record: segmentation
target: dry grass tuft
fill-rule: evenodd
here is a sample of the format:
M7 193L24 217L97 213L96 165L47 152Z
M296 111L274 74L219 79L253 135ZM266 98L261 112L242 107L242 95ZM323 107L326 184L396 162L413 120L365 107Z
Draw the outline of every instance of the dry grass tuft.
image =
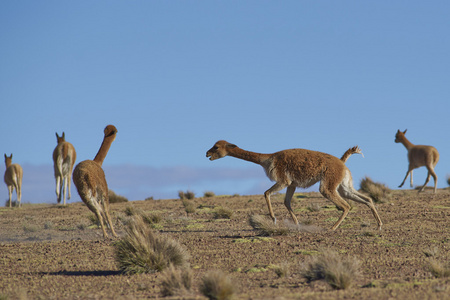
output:
M254 229L259 232L260 235L265 236L281 235L285 235L289 233L289 229L285 227L281 227L277 224L274 223L271 219L264 217L260 215L251 215L249 218L249 223L253 228Z
M215 208L213 212L212 212L215 219L231 219L232 216L234 212L230 209L225 207L219 207Z
M428 267L430 272L431 272L434 277L439 278L450 277L450 264L445 265L442 263L434 259L431 259L430 258Z
M217 270L218 271L210 271L203 277L199 288L201 293L205 296L210 299L223 300L231 299L236 292L235 286L229 277L221 271Z
M126 197L116 194L113 190L109 190L108 193L109 203L119 203L128 202L128 199Z
M126 207L124 212L125 214L126 215L131 217L136 216L141 216L146 224L156 224L161 222L162 218L160 214L156 213L147 213L142 210L131 205ZM128 222L123 222L126 223Z
M391 191L385 184L379 183L375 183L370 177L366 176L361 181L360 186L361 190L369 195L374 201L375 202L385 202L389 200L391 196Z
M204 193L204 197L207 198L216 196L215 195L215 193L211 191L205 191Z
M319 203L315 202L313 203L312 203L306 208L311 212L317 212L321 210L321 207Z
M320 228L314 225L299 224L295 224L289 220L284 220L283 225L279 225L279 223L275 224L272 220L266 217L259 215L253 215L249 216L249 225L252 226L254 230L258 231L260 236L269 236L286 235L290 233L301 232L309 232L311 233L321 231Z
M189 200L183 198L182 203L185 209L186 213L195 213L196 209L196 207L195 203Z
M324 280L328 283L335 289L346 289L350 287L354 279L358 277L360 264L359 260L353 257L349 257L341 258L337 252L327 249L322 251L322 254L318 256L314 256L304 267L302 271L302 276L306 278L309 281L320 280Z
M191 200L195 198L195 193L193 191L189 191L189 190L185 192L183 191L179 191L178 194L179 198L182 200L186 199Z
M134 216L130 223L125 227L126 235L123 239L115 243L115 251L116 261L120 270L125 274L150 273L162 271L171 265L185 267L188 265L189 255L184 247L176 241L165 236L154 233L150 227L145 222L141 216Z
M302 232L315 233L323 230L319 227L315 225L313 225L309 222L304 222L300 224L296 224L291 221L286 219L285 221L284 219L284 224L290 232Z
M422 252L424 253L426 257L436 257L439 253L439 248L436 246L432 247L431 246L424 248Z
M19 202L16 200L12 200L11 203L11 207L19 207ZM5 202L5 207L9 207L9 200L8 198Z
M171 264L162 274L161 284L162 286L161 291L163 296L183 296L191 294L192 280L192 271L189 269L180 269L176 268Z
M280 278L286 277L289 276L290 270L291 265L287 262L283 262L283 263L276 265L272 268L276 275Z
M87 216L88 221L89 219L90 225L87 226L98 226L96 227L100 228L100 222L98 218L97 218L95 214L91 213Z

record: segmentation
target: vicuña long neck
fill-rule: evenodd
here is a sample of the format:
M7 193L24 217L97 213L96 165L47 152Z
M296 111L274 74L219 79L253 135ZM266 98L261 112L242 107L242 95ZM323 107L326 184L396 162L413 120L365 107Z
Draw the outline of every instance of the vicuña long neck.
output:
M94 159L94 161L102 165L103 162L109 150L111 145L115 138L115 135L107 137L105 137L103 141L99 150Z
M401 137L400 141L405 147L405 148L409 150L410 149L415 146L413 145L415 144L413 144L404 136L402 137Z
M268 154L264 154L247 151L242 149L238 147L228 150L228 155L237 158L241 159L258 164L260 164L260 165L272 155Z

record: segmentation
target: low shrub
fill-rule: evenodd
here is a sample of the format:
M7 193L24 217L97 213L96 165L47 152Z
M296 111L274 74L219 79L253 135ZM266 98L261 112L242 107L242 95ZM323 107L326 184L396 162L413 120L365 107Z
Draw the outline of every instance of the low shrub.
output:
M437 256L439 252L439 248L436 246L433 247L429 246L430 247L426 247L422 252L425 254L426 257L433 257Z
M376 183L369 177L367 176L362 179L360 183L360 190L366 193L376 202L384 202L390 199L391 194L391 190L385 185L381 183Z
M321 210L321 207L319 203L313 202L315 203L311 203L307 208L310 212L317 212Z
M135 206L127 206L124 212L126 215L130 217L135 216L141 216L146 224L155 224L161 222L162 218L160 214L156 213L147 213L142 210L142 209L134 207Z
M186 249L176 241L163 235L156 234L145 222L141 216L137 215L131 221L125 228L126 236L115 244L115 256L118 267L124 274L148 273L159 272L165 269L171 265L176 266L185 267L188 265L189 255Z
M183 269L175 268L172 264L162 273L161 286L162 284L161 292L164 297L169 296L183 296L187 295L191 293L192 279L192 271L189 269Z
M112 190L110 190L108 191L109 203L119 203L128 202L128 199L125 197L117 194Z
M236 288L230 278L220 270L210 271L205 274L201 281L199 289L201 293L209 299L224 300L231 299L236 292Z
M249 223L253 228L254 229L259 232L260 235L266 236L281 235L285 235L289 233L289 229L285 227L281 227L273 222L271 219L258 215L251 215L249 219Z
M450 277L450 264L445 265L437 260L433 259L430 259L429 262L428 268L434 277L439 278Z
M328 250L323 250L321 255L315 256L308 262L304 266L301 273L303 277L309 281L320 280L324 280L328 283L335 289L345 289L350 287L355 278L359 276L360 261L353 257L340 257L337 252L327 249Z
M40 228L36 225L28 224L24 224L23 226L23 230L26 232L30 233L32 232L36 232L40 230Z
M178 194L179 198L182 200L186 199L191 200L195 198L195 193L191 191L187 190L189 191L183 192L185 191L179 191Z
M215 193L211 191L205 191L204 193L204 197L208 198L209 197L214 197L215 195Z
M11 203L11 207L19 207L19 202L16 200L12 200ZM9 207L9 199L5 201L5 207Z
M272 268L276 275L280 278L287 277L289 274L290 264L286 262L285 262L278 265L276 265Z
M99 227L101 226L100 223L99 218L98 220L97 216L92 213L90 213L87 217L90 223L91 224L87 226L95 226Z
M230 209L225 207L218 207L213 210L213 215L215 219L231 219L232 216L234 212Z
M186 213L194 213L196 211L196 207L195 203L189 200L184 199L183 198L182 203L185 209Z
M54 226L53 222L49 221L46 221L44 225L44 229L48 229L46 230L53 229L54 227Z

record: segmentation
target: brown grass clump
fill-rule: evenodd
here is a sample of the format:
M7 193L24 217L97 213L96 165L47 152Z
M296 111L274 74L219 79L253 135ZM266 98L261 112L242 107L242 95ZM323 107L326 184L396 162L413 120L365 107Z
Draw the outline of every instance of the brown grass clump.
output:
M161 291L163 296L183 296L191 294L192 278L192 271L189 269L180 269L176 268L171 264L162 274L161 284L162 286Z
M115 251L116 261L119 269L125 274L150 273L162 271L171 265L183 267L188 265L189 255L184 247L176 241L165 236L154 233L150 227L145 222L141 216L134 216L130 223L125 227L126 235L123 239L115 243Z
M220 207L222 206L215 208L213 212L213 215L215 219L231 219L232 216L234 212L230 209L225 207Z
M360 262L353 257L349 257L341 258L337 252L327 249L328 250L323 250L321 255L313 257L304 267L302 271L302 276L306 278L309 281L320 280L324 280L328 283L335 289L345 289L350 287L354 279L359 276L359 272Z
M205 191L204 193L204 197L206 198L210 197L214 197L215 195L215 193L211 191Z
M195 203L189 200L184 199L183 198L182 203L185 209L186 213L195 213L196 209L196 207Z
M128 199L125 197L117 194L112 190L110 190L108 191L109 203L117 203L128 202Z
M259 232L260 235L265 236L281 235L285 235L289 233L289 229L285 227L281 227L277 224L274 223L271 219L264 217L260 215L251 215L249 219L249 223L253 228L254 229Z
M179 191L178 194L179 198L182 200L186 199L191 200L195 198L195 193L193 191L189 191L189 190L185 192L183 191Z
M367 176L361 180L360 187L361 190L366 193L376 202L384 202L390 199L391 194L391 190L385 185L381 183L376 183L369 177Z
M19 204L17 200L11 200L11 207L19 207ZM9 207L9 200L8 198L5 202L5 206L4 204L5 207Z
M320 204L315 202L316 203L312 203L306 208L311 212L317 212L321 210L321 208Z
M426 257L436 257L439 253L439 248L436 246L432 247L431 246L424 248L422 252L424 253Z
M249 216L249 225L252 226L254 230L258 231L260 236L269 236L286 235L290 233L305 232L317 232L321 230L320 228L314 225L299 224L295 224L287 220L283 221L283 225L278 225L281 223L275 223L270 219L266 217L259 215L253 215Z
M287 277L289 274L290 268L290 264L287 262L283 262L283 263L276 265L272 268L276 275L280 278Z
M428 267L433 276L437 278L450 277L450 264L448 264L446 265L434 259L431 259L430 258Z
M162 218L160 214L156 213L147 213L142 210L131 205L126 207L124 212L128 217L138 216L142 217L145 223L150 224L156 224L161 222Z
M210 271L203 277L199 288L201 293L205 296L210 299L220 300L224 300L231 299L236 292L235 286L229 277L221 271L217 270L218 271Z

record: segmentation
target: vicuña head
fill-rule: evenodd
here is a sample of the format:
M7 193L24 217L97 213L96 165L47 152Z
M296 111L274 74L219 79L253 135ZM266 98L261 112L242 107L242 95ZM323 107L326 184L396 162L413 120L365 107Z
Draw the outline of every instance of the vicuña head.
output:
M63 131L61 136L59 136L57 132L56 132L57 144L59 144L65 142L65 134Z
M228 155L228 149L232 149L237 147L236 145L229 143L228 142L224 140L220 140L209 150L208 150L206 155L211 161L222 158Z
M343 156L341 160L331 155L325 153L303 149L292 149L280 151L272 154L264 154L252 152L244 150L233 144L220 140L214 144L214 146L206 152L206 156L211 160L215 160L226 156L230 156L252 162L261 165L269 178L276 183L268 190L264 194L271 218L276 223L276 219L272 209L270 198L272 194L281 190L287 188L286 195L284 203L290 214L294 222L298 225L298 221L291 207L291 200L297 186L298 187L308 188L320 180L320 191L324 197L332 201L335 205L343 210L343 214L333 226L331 230L335 230L339 226L350 210L350 205L343 199L346 198L367 205L371 210L377 221L379 230L381 229L382 223L374 205L370 198L356 191L353 187L351 174L344 162L352 153L361 153L361 150L356 146L348 150Z

